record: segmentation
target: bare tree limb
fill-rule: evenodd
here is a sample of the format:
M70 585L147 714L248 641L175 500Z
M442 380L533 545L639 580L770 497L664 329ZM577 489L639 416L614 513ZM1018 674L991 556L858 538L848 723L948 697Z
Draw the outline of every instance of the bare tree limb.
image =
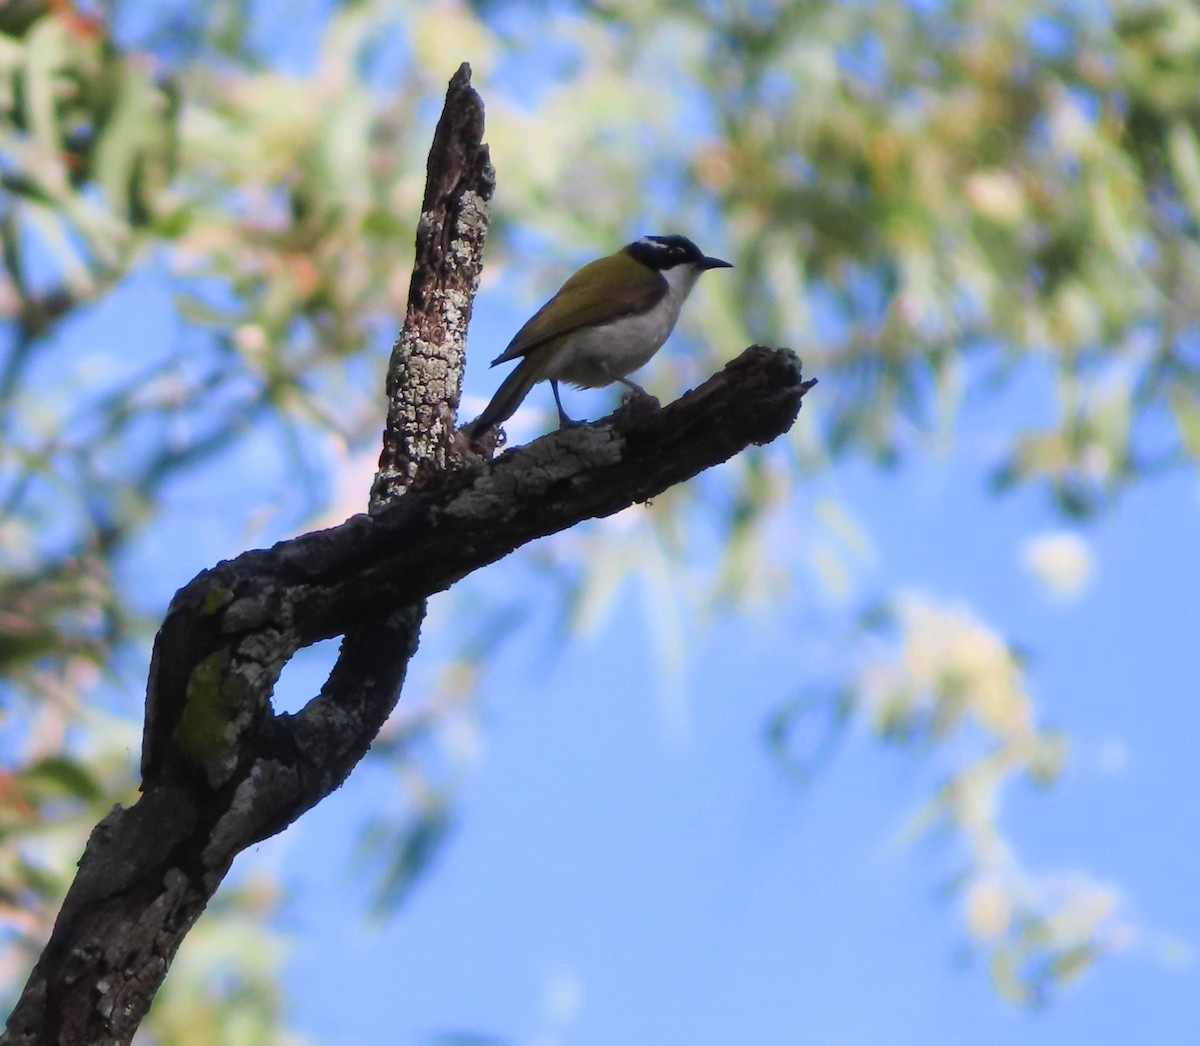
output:
M492 179L482 135L482 110L464 65L452 82L432 151L408 314L388 372L388 426L369 514L241 556L203 572L175 595L155 642L148 683L142 758L143 796L131 809L115 808L94 830L54 929L0 1044L129 1043L180 945L242 848L279 831L338 786L364 754L392 709L417 640L426 598L530 541L647 499L756 443L766 443L789 429L809 388L791 351L752 347L704 384L663 409L625 408L604 422L558 432L489 461L473 454L454 430L466 327L478 278ZM284 665L304 645L339 634L344 637L338 661L320 693L295 715L274 713L270 695Z
M254 837L269 835L337 787L365 752L394 707L424 614L424 598L419 596L348 625L338 661L313 706L323 709L320 737L309 737L314 717L274 718L269 699L279 671L296 649L283 632L261 629L196 664L181 665L167 636L170 612L154 647L144 737L142 798L128 811L117 806L94 830L53 932L0 1039L0 1044L128 1043L143 1018L179 945L241 850ZM371 507L377 511L400 496L423 462L428 469L443 468L453 444L453 421L460 393L464 344L479 275L494 178L483 139L483 108L465 64L453 77L431 149L407 314L388 369L388 417ZM196 755L211 745L248 743L252 736L268 750L274 741L284 748L279 759L226 746L221 774L196 774ZM202 633L214 622L208 606L196 622ZM182 695L185 730L173 714Z
M425 194L417 230L416 253L405 324L393 350L387 377L388 414L379 469L371 494L372 513L413 484L421 470L426 475L446 469L460 396L466 335L480 273L494 178L486 145L482 144L484 117L482 104L470 84L469 68L464 64L452 80L430 153Z

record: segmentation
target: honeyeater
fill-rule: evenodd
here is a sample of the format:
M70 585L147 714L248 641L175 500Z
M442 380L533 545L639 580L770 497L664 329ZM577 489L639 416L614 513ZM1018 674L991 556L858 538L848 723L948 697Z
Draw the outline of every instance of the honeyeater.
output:
M568 279L554 296L529 319L491 366L519 359L480 416L466 428L472 440L511 417L534 383L549 380L559 415L560 427L576 424L563 410L558 387L559 380L581 388L603 387L617 381L645 396L644 390L626 376L644 365L661 347L677 322L681 307L701 273L709 269L731 267L731 263L705 255L689 238L679 235L652 235L636 240L615 253L589 263Z

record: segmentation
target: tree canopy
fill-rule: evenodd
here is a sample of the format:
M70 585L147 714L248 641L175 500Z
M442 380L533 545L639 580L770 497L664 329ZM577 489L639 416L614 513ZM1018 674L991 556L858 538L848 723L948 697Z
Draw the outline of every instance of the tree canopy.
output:
M214 560L362 509L337 487L376 452L387 350L403 312L431 128L448 76L465 59L485 100L498 187L481 294L536 304L573 267L646 231L683 230L737 267L688 306L686 351L665 352L648 371L648 386L666 400L751 343L791 346L820 383L790 437L658 498L621 528L594 528L538 547L526 566L570 635L604 622L630 578L650 591L646 624L664 666L682 662L707 627L764 608L793 631L825 635L839 653L809 677L787 681L763 751L803 783L822 771L837 739L854 727L940 769L912 834L946 834L956 854L964 927L1006 998L1040 1003L1121 942L1126 915L1099 879L1050 880L1028 867L1000 819L1000 793L1015 778L1052 783L1068 755L1069 722L1052 731L1026 680L1027 651L956 593L889 592L855 585L854 562L872 526L820 491L825 477L851 467L904 468L962 440L979 405L1029 396L1050 407L1016 412L974 463L973 481L1003 497L1034 490L1072 527L1105 517L1131 488L1200 458L1200 12L1190 0L863 2L418 3L74 5L25 0L0 8L0 692L4 713L0 874L11 971L29 964L54 917L87 831L114 801L131 799L149 640L173 591ZM442 746L446 719L479 717L481 680L528 607L482 586L477 620L448 622L445 664L374 751L402 780L406 803L367 831L385 858L378 900L398 904L447 833L460 779ZM240 920L235 948L226 916L269 909L271 888L254 878L222 895L201 925L209 942L169 979L151 1026L162 1042L239 1041L186 984L219 982L226 1011L267 1037L280 1017L270 923ZM1087 566L1086 537L1038 547L1045 571L1069 587ZM836 606L796 593L837 592Z

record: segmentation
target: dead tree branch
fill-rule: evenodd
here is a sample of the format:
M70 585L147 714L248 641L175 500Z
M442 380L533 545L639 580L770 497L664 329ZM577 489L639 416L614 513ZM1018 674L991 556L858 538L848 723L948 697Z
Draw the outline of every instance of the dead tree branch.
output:
M242 849L281 830L337 787L361 759L396 703L408 661L416 647L426 598L532 540L652 497L755 443L766 443L789 429L809 387L792 352L752 347L703 385L662 410L622 410L604 422L556 433L490 461L474 455L454 433L465 333L478 280L493 180L482 136L483 110L464 66L452 80L433 145L406 323L395 347L388 376L388 420L369 512L332 528L241 555L202 573L175 595L157 638L150 668L142 759L142 797L131 809L116 807L94 830L58 919L0 1045L129 1043L180 945ZM270 696L283 667L299 648L342 635L340 657L320 693L295 715L274 713Z

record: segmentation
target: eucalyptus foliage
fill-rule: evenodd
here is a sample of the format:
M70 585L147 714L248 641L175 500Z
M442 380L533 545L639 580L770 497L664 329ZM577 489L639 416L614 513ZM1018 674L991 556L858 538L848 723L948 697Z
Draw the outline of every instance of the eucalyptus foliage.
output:
M812 477L850 455L892 465L954 438L961 408L1031 376L1053 391L1054 415L1012 433L979 482L1040 487L1068 517L1101 513L1131 484L1163 468L1193 467L1200 450L1200 12L1190 0L697 3L671 0L553 3L135 5L112 1L89 12L25 0L0 7L0 684L4 712L0 868L10 971L25 963L47 928L87 826L131 788L137 689L158 610L129 598L142 547L189 511L172 492L251 453L274 453L279 473L229 520L216 554L235 552L247 536L293 530L329 504L333 476L375 449L382 367L403 301L431 118L449 72L469 59L486 102L498 187L488 279L533 303L576 263L650 229L686 229L738 267L686 315L690 349L655 364L649 384L671 393L753 341L793 346L821 383L789 445L738 458L718 478L674 491L624 526L598 526L542 547L536 565L578 629L602 622L626 576L646 584L663 663L682 664L701 624L686 606L696 599L719 615L754 606L789 615L796 586L836 584L865 536L843 510L805 495ZM832 736L852 722L923 760L958 752L913 830L943 829L958 850L964 923L1009 998L1038 1001L1121 941L1119 906L1107 886L1033 874L1001 830L998 791L1014 775L1049 783L1066 755L1066 739L1043 731L1012 643L955 599L903 593L866 605L841 677L822 689L798 679L768 729L769 751L808 780L827 748L798 749L799 729L817 716ZM394 856L380 898L398 900L451 824L456 770L438 755L439 726L470 712L498 633L469 631L434 691L378 749L407 787L408 810L368 833ZM172 974L206 983L238 1017L199 1033L177 984L154 1018L169 1041L263 1041L279 1010L268 969L276 946L264 932L257 959L239 949L217 977L199 949ZM169 335L108 349L93 340L106 307L132 315L153 302L170 302ZM265 910L262 892L241 890L206 921L214 955L230 911Z

